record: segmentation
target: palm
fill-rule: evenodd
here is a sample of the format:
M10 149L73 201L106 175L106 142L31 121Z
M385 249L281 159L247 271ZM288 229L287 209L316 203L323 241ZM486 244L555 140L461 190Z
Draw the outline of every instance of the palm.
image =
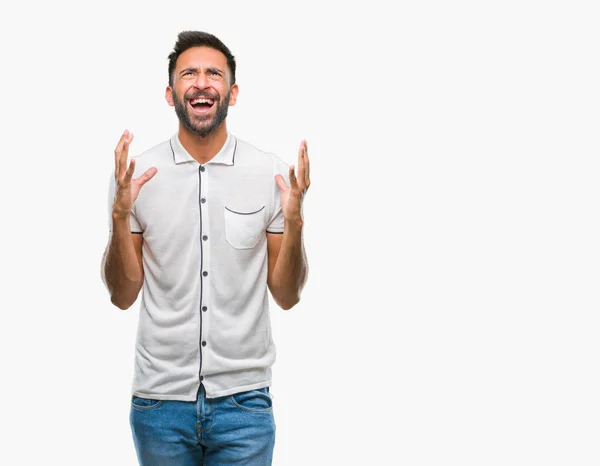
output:
M115 150L115 167L116 195L115 204L113 209L121 213L127 213L131 211L133 204L137 198L142 187L149 180L157 173L157 169L154 167L149 168L146 172L136 179L132 178L135 168L135 159L131 159L127 168L128 149L133 137L127 130L122 136Z
M307 151L307 142L303 140L300 146L298 156L298 175L296 176L294 165L290 166L289 173L290 186L287 185L281 175L276 175L276 182L280 191L281 207L283 212L284 218L289 220L302 219L302 201L310 185L310 164Z

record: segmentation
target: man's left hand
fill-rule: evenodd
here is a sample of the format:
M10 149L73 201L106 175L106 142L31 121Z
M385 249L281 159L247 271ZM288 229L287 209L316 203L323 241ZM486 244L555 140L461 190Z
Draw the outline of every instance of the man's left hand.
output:
M288 187L283 177L279 174L274 177L280 191L281 205L285 220L289 221L302 223L302 206L303 198L307 191L310 185L310 165L308 156L306 140L303 140L300 145L298 156L298 175L296 176L294 164L289 167L289 174L290 186Z

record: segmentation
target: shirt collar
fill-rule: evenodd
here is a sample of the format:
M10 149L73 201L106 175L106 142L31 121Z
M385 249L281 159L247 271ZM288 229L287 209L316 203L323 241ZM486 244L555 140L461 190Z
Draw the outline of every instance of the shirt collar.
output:
M227 131L227 138L224 144L220 150L212 159L207 162L207 164L215 164L234 165L236 149L237 147L237 140L234 135ZM170 138L170 145L173 155L174 164L179 164L192 161L198 163L186 150L182 145L178 137L178 132Z

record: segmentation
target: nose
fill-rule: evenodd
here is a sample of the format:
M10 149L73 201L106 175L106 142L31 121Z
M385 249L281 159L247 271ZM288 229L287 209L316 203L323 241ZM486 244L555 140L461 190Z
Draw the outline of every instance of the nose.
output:
M199 72L196 77L195 84L195 86L201 90L205 89L205 88L209 87L209 82L207 77L205 73L203 72Z

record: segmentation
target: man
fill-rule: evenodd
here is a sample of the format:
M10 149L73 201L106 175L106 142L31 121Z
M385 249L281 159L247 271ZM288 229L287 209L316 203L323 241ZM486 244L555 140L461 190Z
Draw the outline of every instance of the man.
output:
M235 59L227 47L216 37L204 32L182 31L169 58L169 81L165 99L175 110L179 120L178 134L127 162L133 135L125 130L115 150L115 172L111 179L109 201L111 237L103 259L103 276L113 304L122 309L131 307L143 287L136 344L130 422L139 462L143 465L271 465L275 437L275 426L269 389L276 350L271 335L267 286L279 307L290 310L298 301L308 274L302 236L303 225L302 202L310 183L306 141L300 143L297 172L272 154L265 153L230 133L225 125L228 107L235 104L239 89L235 81Z

